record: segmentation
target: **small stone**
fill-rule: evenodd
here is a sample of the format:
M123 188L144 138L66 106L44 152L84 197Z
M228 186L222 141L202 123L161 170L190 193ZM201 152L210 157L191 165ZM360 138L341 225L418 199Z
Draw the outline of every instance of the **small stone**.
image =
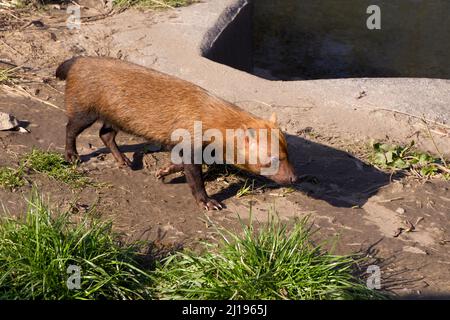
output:
M405 209L400 207L396 209L396 212L399 214L404 214L405 213Z
M15 117L11 115L6 113L0 112L0 131L16 129L19 124L19 123Z

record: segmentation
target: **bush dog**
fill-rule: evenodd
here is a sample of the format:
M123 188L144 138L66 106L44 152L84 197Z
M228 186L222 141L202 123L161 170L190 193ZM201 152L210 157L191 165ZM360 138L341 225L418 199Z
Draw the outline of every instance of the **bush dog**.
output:
M176 143L170 138L174 130L182 128L192 133L195 121L201 121L203 130L213 128L225 133L226 129L243 130L255 129L278 130L274 115L271 120L263 120L226 101L214 96L202 88L184 80L144 67L117 59L92 57L75 57L62 63L56 70L56 77L62 80L66 80L65 101L67 116L65 157L67 161L77 161L76 139L79 134L98 120L103 122L100 132L100 138L120 165L131 165L130 161L120 152L115 140L116 134L120 130L136 135L169 148L173 148ZM180 171L184 171L185 177L198 204L208 210L219 210L223 207L219 202L209 197L205 190L202 174L202 163L185 163L173 164L156 172L158 178ZM279 184L288 184L295 183L297 179L293 168L288 159L287 144L284 136L281 132L278 136L279 142L277 157L271 157L270 161L277 162L278 171L267 177ZM233 155L238 155L245 151L245 162L235 166L259 175L267 164L257 159L256 164L248 161L248 152L252 149L247 135L243 149L225 138L221 140L224 150L233 148Z

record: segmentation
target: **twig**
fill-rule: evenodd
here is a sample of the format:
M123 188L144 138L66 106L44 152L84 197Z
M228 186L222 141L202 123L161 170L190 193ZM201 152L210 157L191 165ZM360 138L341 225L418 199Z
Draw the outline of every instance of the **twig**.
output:
M432 135L428 124L425 118L423 116L422 121L425 125L430 138L431 139L436 150L439 155L441 160L443 163L446 168L447 166L447 164L442 153L440 151L434 139L433 135Z
M112 9L107 12L102 14L97 15L93 16L91 16L81 17L81 21L84 22L91 22L99 20L104 19L111 16L115 14L117 12L113 9Z
M398 198L394 198L383 200L377 202L379 203L386 203L396 201L405 199L402 197L396 197Z
M423 120L424 118L405 112L383 108L379 108L375 109L371 112L382 111L391 112L400 114L408 116L421 120ZM450 126L444 124L440 122L428 119L425 119L428 122L430 122L438 126L444 127L445 128L450 129Z
M12 67L18 67L16 64L1 60L0 59L0 64L4 64L8 65Z
M18 95L32 99L49 106L64 112L64 109L61 108L49 102L33 96L25 90L19 87L12 87L4 85L2 85L2 87L5 91L9 91Z
M0 37L0 41L7 47L11 50L20 55L23 56L23 54L14 48L12 47L8 44L2 39Z
M51 84L45 83L46 87L47 86L56 92L60 94L64 94L64 92L62 92L50 85Z
M445 166L435 163L434 165L440 170L442 171L450 174L450 169L446 166Z

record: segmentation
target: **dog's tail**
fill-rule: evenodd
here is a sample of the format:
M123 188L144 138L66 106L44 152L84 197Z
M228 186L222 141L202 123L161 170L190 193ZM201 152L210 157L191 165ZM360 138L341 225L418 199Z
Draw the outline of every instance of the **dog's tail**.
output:
M58 79L62 80L66 80L68 73L70 70L72 66L76 61L78 58L79 57L74 57L70 59L63 62L57 69L55 74Z

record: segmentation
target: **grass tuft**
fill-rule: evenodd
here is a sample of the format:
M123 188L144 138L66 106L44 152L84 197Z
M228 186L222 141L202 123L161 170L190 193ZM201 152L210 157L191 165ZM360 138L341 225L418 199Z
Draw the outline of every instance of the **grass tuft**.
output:
M76 164L67 163L62 155L58 153L33 149L31 152L24 156L22 165L36 172L43 173L54 179L65 183L74 188L86 186L90 183L90 179L85 176L85 174L78 169Z
M23 168L15 169L7 167L0 167L0 187L1 187L8 190L13 191L24 185L26 181L23 176Z
M0 225L0 299L139 299L150 298L150 285L151 279L148 273L140 268L138 263L139 257L135 246L121 244L111 230L111 223L102 222L93 219L91 215L86 215L79 223L71 223L71 212L53 212L34 190L30 200L25 218L18 221L11 218L2 218ZM68 289L67 282L71 274L67 269L72 265L79 267L81 272L80 290Z
M288 231L287 226L272 218L269 223L257 231L251 226L243 225L243 236L224 230L218 230L221 237L219 245L205 244L205 252L200 256L192 252L179 252L165 259L155 271L155 295L161 299L331 299L380 299L386 296L369 289L353 275L356 260L351 256L341 256L329 254L311 243L311 232L307 225L307 220L303 220L296 224L292 230Z
M221 238L218 244L205 244L206 252L199 254L189 251L172 253L161 260L152 258L152 270L141 268L143 264L148 265L148 255L139 254L144 248L138 244L130 245L121 243L111 229L111 222L100 222L91 211L81 217L72 215L71 211L51 210L34 189L25 216L18 220L9 217L0 219L0 299L147 299L151 298L168 299L379 299L387 297L378 292L368 289L354 274L358 260L352 256L332 255L310 241L312 233L306 219L299 221L290 231L284 223L274 218L256 230L251 223L247 226L241 222L243 235L223 229L216 229ZM70 289L67 285L72 274L69 269L72 265L80 269L80 289Z

